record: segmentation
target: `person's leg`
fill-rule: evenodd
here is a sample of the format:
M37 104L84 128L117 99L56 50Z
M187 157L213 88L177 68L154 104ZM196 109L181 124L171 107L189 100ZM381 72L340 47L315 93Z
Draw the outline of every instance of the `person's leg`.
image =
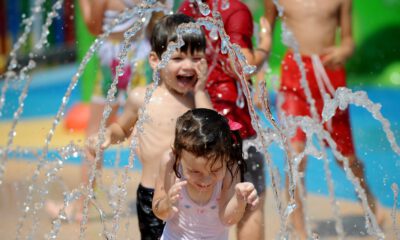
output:
M101 102L92 102L90 105L90 115L86 132L86 139L98 133L104 110L105 104ZM86 187L89 183L89 179L91 172L90 172L95 161L95 156L85 146L85 157L82 161L81 173L82 182ZM82 218L83 206L84 197L82 197L77 203L75 207L77 209L75 217L78 220ZM115 120L117 114L118 106L117 104L113 104L109 117L107 121L106 126L107 126ZM96 171L101 171L103 162L100 158L96 166ZM96 185L96 180L95 178L92 184L92 188L94 189Z
M290 220L292 224L298 238L302 240L307 238L307 233L305 223L305 218L303 209L303 205L299 191L300 190L298 184L302 184L304 189L304 175L306 164L307 159L303 158L298 166L297 173L299 177L296 187L294 194L294 198L296 205L295 209L290 216ZM298 154L304 151L305 147L304 142L300 141L296 141L291 143L292 151L293 149L293 154L289 153L287 157L292 158L294 154ZM286 189L289 189L289 182L288 175L286 175ZM290 196L288 191L286 191L287 200Z
M97 134L99 130L103 114L105 104L101 102L92 102L90 105L90 114L88 122L88 126L86 130L86 139ZM82 165L82 182L87 184L89 181L89 170L93 164L95 160L95 156L85 147L85 160ZM113 104L111 113L107 121L106 126L107 126L115 120L117 114L118 106L117 104ZM97 170L100 170L103 162L99 161L96 167Z
M354 154L352 155L347 156L349 162L349 166L351 170L355 177L359 180L361 188L364 188L368 203L372 211L375 212L376 206L376 201L365 179L364 165ZM344 164L339 164L342 165Z
M147 188L139 184L137 191L137 197L136 202L138 222L142 240L155 240L160 239L165 225L163 221L157 218L154 214L152 210L152 205L154 190L155 189Z
M90 113L88 122L88 126L86 130L86 138L93 135L97 133L99 129L103 111L104 109L104 103L100 102L92 102L90 105ZM86 149L86 144L84 150L85 155L82 157L81 176L82 185L87 186L89 183L89 179L91 167L95 160L95 156L91 152ZM80 222L83 217L82 215L85 196L83 196L77 201L69 204L65 209L67 217L70 221L75 221ZM64 207L64 202L58 202L51 200L47 200L45 208L50 217L55 218L59 215L59 211ZM116 112L118 107L115 105L110 115L109 119L115 119ZM99 161L96 167L97 171L101 170L102 166L102 161ZM95 187L95 180L92 186Z
M240 240L252 239L256 240L260 239L261 240L265 239L265 218L264 209L265 195L265 191L259 195L260 200L260 204L254 209L247 208L243 217L237 225L237 239Z
M365 191L366 198L369 206L375 217L378 225L382 226L383 225L385 220L385 216L382 207L376 199L366 181L364 166L364 165L360 159L354 154L346 156L349 162L349 167L352 172L357 179L359 180L361 188ZM338 160L339 165L343 168L343 163L339 161Z
M266 189L264 166L264 157L262 153L258 152L254 146L248 147L244 146L246 153L245 160L247 166L247 170L244 176L244 180L251 182L254 184L260 199L260 204L254 209L247 208L245 212L243 217L237 225L237 239L239 240L252 239L256 240L260 239L264 239L265 233L265 222L264 209ZM245 140L243 145L246 145L245 141L253 141L251 140Z
M91 136L96 135L100 127L100 123L102 118L102 114L104 109L104 103L99 103L93 102L91 103L90 104L90 113L87 127L86 132L86 139L87 139ZM95 160L95 156L85 147L85 156L84 160L82 164L82 182L86 185L88 184L89 180L89 171L91 167ZM98 163L97 169L101 169L101 163Z
M379 225L383 220L383 214L378 203L377 202L365 179L365 174L364 165L362 161L356 156L351 127L349 111L347 108L345 111L337 110L335 115L330 122L331 126L330 130L332 138L337 146L337 151L339 152L348 159L349 167L355 177L359 180L361 188L363 188L365 192L368 204L372 211L376 216ZM343 168L343 161L337 161L338 164Z
M304 157L301 161L298 167L297 172L299 179L296 179L297 183L294 194L294 199L296 207L289 217L289 220L293 227L296 236L300 239L307 239L307 233L305 224L305 220L301 198L299 184L304 185L304 178L307 159ZM303 92L289 90L285 90L280 92L280 97L282 97L283 103L279 108L284 114L280 115L280 118L284 118L287 116L309 116L309 107ZM306 136L302 130L298 128L294 136L290 136L290 150L287 154L289 159L292 159L294 156L303 152L305 148ZM289 178L286 172L286 180L285 182L287 199L289 200ZM282 72L283 76L287 81L294 78L290 75L285 77L288 73ZM293 72L293 67L291 69Z

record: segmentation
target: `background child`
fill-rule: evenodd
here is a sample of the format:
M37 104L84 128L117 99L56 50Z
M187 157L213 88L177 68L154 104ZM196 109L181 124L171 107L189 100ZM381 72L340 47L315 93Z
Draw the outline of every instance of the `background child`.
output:
M87 138L95 134L99 131L101 121L103 117L103 113L106 103L107 93L112 83L119 61L118 57L123 47L124 33L136 22L140 20L136 18L130 18L114 26L109 36L100 47L97 53L100 60L97 71L97 75L92 79L95 83L93 92L90 103L90 113L86 130L86 136ZM123 68L124 74L118 77L118 92L112 105L112 110L108 119L107 126L116 119L118 110L125 100L126 96L126 91L136 86L146 86L145 65L145 61L150 51L149 39L145 35L151 28L156 20L161 17L161 13L153 13L146 28L136 35L128 51L126 62ZM133 7L140 1L132 0L103 0L99 1L83 0L79 0L79 2L84 20L88 29L93 35L98 36L107 30L107 26L121 13L128 7ZM74 204L69 205L66 210L67 215L70 220L82 221L83 199L81 199ZM82 164L82 181L84 185L89 185L89 170L95 159L91 152L85 149L85 160ZM56 217L63 206L62 202L58 203L50 200L46 202L46 209L50 216ZM99 171L102 167L102 161L99 161L97 168Z
M157 180L153 204L153 212L160 218L167 222L161 239L228 239L228 226L237 223L242 217L248 204L255 208L259 201L256 190L253 184L249 182L239 182L243 175L245 168L242 152L242 141L238 129L231 130L225 117L210 109L194 109L188 111L177 120L175 135L175 139L172 150L161 162L160 173Z
M319 116L321 115L324 103L321 90L318 86L322 80L319 76L327 75L327 80L322 83L322 89L333 96L335 90L346 85L346 76L344 64L348 58L352 55L354 48L351 19L352 0L315 1L311 4L294 0L280 0L279 4L284 8L282 19L296 39L306 75L306 79ZM325 126L330 133L337 146L337 150L349 159L349 165L354 175L359 179L361 187L365 190L368 203L373 212L377 215L379 207L365 180L363 163L357 157L354 148L348 109L344 110L338 110L332 119L329 127ZM284 99L280 110L286 115L295 116L311 116L310 106L304 90L300 83L301 77L300 69L294 58L293 50L289 49L282 62L281 80L279 94ZM297 208L292 215L293 225L300 239L307 239L307 235L302 204L297 190L295 196ZM296 135L290 141L295 155L304 151L306 138L305 134L301 129L297 129ZM267 18L273 27L278 13L272 0L264 0ZM298 172L304 172L306 165L306 158L299 165ZM340 29L340 44L336 44L336 36ZM383 220L382 213L378 213L378 223Z
M145 106L146 87L138 87L133 89L130 93L123 112L116 122L108 127L105 134L105 140L101 147L105 149L111 144L121 142L130 136L134 129L136 123L143 113L142 108L146 107L145 115L148 119L143 124L143 133L138 135L138 144L137 155L142 164L142 173L137 192L137 212L142 239L158 239L161 235L164 224L152 213L152 200L156 178L158 174L161 158L170 147L173 141L176 118L188 110L197 107L212 108L211 103L204 89L207 71L207 64L204 58L205 44L205 37L202 31L194 33L184 33L182 37L185 44L181 49L174 52L165 68L160 70L160 86L156 88L148 104ZM161 59L161 55L167 50L168 44L172 41L177 41L176 30L180 24L194 22L192 18L182 14L173 14L161 18L154 27L151 37L152 51L149 56L149 64L155 71ZM94 148L97 138L91 138L89 144L93 153Z

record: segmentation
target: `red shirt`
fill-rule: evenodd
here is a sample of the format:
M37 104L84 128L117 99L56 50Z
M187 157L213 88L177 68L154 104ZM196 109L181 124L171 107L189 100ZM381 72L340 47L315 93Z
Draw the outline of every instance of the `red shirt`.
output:
M206 88L209 94L214 107L217 111L234 121L241 123L243 127L239 130L242 138L247 138L255 135L256 131L252 128L251 119L247 105L247 101L245 101L245 105L242 109L235 104L238 97L238 92L236 84L239 80L237 76L230 70L230 65L227 54L222 54L220 50L221 42L219 36L216 40L211 38L207 30L207 41L206 58L210 69L212 69L208 77ZM221 1L219 1L218 10L221 15L225 31L230 38L230 42L237 44L242 48L247 48L252 49L252 44L251 39L253 32L253 20L251 12L245 4L238 0L229 0L229 7L225 11L221 7ZM184 0L178 11L196 19L204 16L200 12L196 3L192 3L188 0ZM212 2L207 0L207 4L213 9Z

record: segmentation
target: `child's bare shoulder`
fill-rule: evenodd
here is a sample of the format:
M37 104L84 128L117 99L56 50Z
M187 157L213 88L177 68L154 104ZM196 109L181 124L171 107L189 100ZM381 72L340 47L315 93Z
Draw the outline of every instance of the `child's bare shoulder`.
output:
M146 91L146 87L144 86L137 86L129 92L128 101L132 103L140 104L140 105L144 102Z

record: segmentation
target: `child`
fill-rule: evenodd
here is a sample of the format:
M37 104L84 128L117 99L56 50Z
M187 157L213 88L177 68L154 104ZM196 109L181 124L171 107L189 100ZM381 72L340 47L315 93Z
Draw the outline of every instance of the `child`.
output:
M175 139L172 150L166 155L161 163L160 172L157 180L153 203L153 210L157 217L166 221L166 225L161 239L228 239L228 226L235 224L243 217L247 203L254 207L260 202L253 184L249 182L239 182L243 175L245 166L242 154L242 141L237 127L238 123L233 122L232 131L225 117L210 109L194 109L188 111L177 120L175 132Z
M108 38L104 40L96 54L100 60L96 74L93 79L94 83L94 89L91 97L90 106L90 114L86 130L86 138L90 137L98 132L106 103L107 93L115 76L116 68L119 63L119 58L120 51L123 47L123 34L140 19L132 17L114 26ZM144 37L144 33L137 33L128 51L126 62L123 68L124 74L118 77L117 93L112 104L112 110L108 119L107 126L116 119L118 110L122 104L126 97L126 91L130 88L140 85L144 87L146 83L145 70L145 62L150 51L150 47L149 40ZM136 1L127 0L123 1L117 0L105 0L99 1L83 0L79 0L80 5L84 21L88 29L92 34L97 36L107 30L107 25L109 24L128 7L134 7ZM83 199L79 199L79 201L66 207L66 213L69 219L80 222L82 220L83 204ZM85 148L85 160L82 165L82 181L84 185L89 185L89 170L95 159L93 155ZM54 218L58 216L59 212L63 207L63 202L46 201L46 209L49 215ZM143 31L150 31L153 24L159 17L160 13L153 13L147 26ZM101 170L102 164L100 160L96 169Z
M282 0L278 2L284 10L282 19L293 34L297 42L306 74L306 78L318 115L321 115L324 103L319 85L332 96L335 90L346 85L346 77L344 65L345 61L351 56L354 49L354 43L352 35L351 14L352 0L315 1L311 4L294 0ZM361 186L365 191L368 203L373 212L377 215L379 224L383 219L378 204L365 179L364 169L362 161L357 157L355 152L348 109L337 111L330 123L326 128L330 133L337 146L337 150L349 159L349 165L354 175L359 179ZM300 69L294 58L293 49L289 49L282 62L281 80L279 94L284 98L281 108L282 112L289 116L311 116L311 109L304 90L300 83L301 79ZM297 207L292 216L293 225L300 239L305 239L309 238L306 231L302 204L297 189L295 196ZM290 141L295 154L303 152L305 147L306 135L301 129L297 129L296 135ZM272 0L264 0L267 18L273 28L278 11ZM306 165L306 158L299 164L299 172L304 172ZM340 30L340 45L336 43L338 30ZM326 76L323 82L321 76Z
M211 103L204 89L207 75L207 65L204 59L205 43L205 37L203 31L194 33L184 33L182 37L185 45L173 53L169 62L160 72L160 86L156 88L149 102L146 106L146 115L149 119L143 123L143 133L138 134L138 144L137 155L143 166L140 182L137 192L137 212L142 239L157 239L161 236L164 224L151 212L152 200L156 178L159 171L160 162L164 153L169 149L173 141L176 118L188 110L197 107L212 108ZM145 87L137 87L131 91L123 111L118 120L107 128L105 135L105 141L101 146L104 150L111 144L122 142L131 135L137 121L142 113L141 109L144 105L146 91ZM191 18L182 14L165 15L154 27L151 37L151 44L152 50L149 56L150 66L155 70L161 60L161 56L167 49L169 43L177 40L176 29L181 24L195 21ZM91 138L89 144L93 153L97 138Z

